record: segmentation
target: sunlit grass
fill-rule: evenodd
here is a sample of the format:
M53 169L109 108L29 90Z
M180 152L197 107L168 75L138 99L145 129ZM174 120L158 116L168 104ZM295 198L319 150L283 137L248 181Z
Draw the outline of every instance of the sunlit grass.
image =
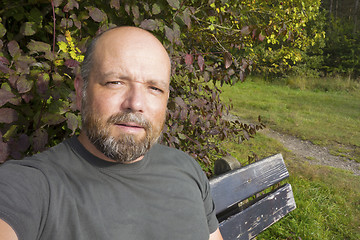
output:
M360 161L360 132L358 129L360 125L360 91L345 92L347 91L331 92L316 91L295 89L285 86L272 84L262 81L253 81L250 79L243 83L239 83L234 86L223 86L222 99L226 102L230 102L234 105L233 112L245 119L255 121L260 114L263 122L273 129L279 131L293 135L305 140L309 140L316 144L332 146L334 151L344 153L348 158ZM342 145L351 147L346 154L341 150Z

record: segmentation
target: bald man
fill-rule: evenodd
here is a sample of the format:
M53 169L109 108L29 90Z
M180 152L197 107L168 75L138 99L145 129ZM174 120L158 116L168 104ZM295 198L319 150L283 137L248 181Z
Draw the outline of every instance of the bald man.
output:
M42 153L17 161L8 161L0 167L0 239L50 239L54 240L74 239L78 240L99 239L154 239L190 239L195 240L222 239L218 225L207 179L196 161L181 151L157 144L164 125L169 94L170 64L169 56L160 42L150 32L134 27L119 27L107 31L95 38L88 48L81 70L81 76L76 76L75 83L77 105L82 115L82 129L79 136L73 137Z

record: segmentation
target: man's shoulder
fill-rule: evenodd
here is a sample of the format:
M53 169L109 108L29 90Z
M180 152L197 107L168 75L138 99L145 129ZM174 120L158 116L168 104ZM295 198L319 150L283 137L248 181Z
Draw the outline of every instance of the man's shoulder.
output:
M202 170L199 164L190 154L178 149L164 145L160 144L155 144L157 145L154 145L150 152L151 152L151 157L155 157L159 159L164 163L168 163L173 165L177 165L184 168L196 170L196 172L202 172Z
M151 150L152 154L155 154L170 157L168 156L174 157L178 157L190 159L193 159L189 154L181 150L171 147L161 144L155 144Z
M54 163L59 163L65 159L67 159L66 156L67 155L71 154L71 149L69 141L71 139L68 139L54 146L39 153L30 156L26 156L26 157L20 160L9 160L2 165L17 165L25 167L39 168L43 168L47 166L51 166Z

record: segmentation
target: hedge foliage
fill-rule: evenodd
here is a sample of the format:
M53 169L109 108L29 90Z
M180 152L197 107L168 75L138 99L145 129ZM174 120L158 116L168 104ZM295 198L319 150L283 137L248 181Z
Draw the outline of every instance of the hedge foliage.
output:
M10 158L18 159L44 150L59 143L68 137L78 133L80 125L80 117L75 108L73 80L79 69L86 45L93 36L111 27L128 25L141 27L153 33L166 46L172 61L172 78L167 120L163 140L165 144L179 148L193 155L200 162L207 173L211 174L209 167L214 159L225 154L218 143L226 138L237 138L240 142L254 135L264 125L249 125L238 122L227 121L222 117L231 109L220 101L220 85L243 81L248 73L254 68L266 67L267 71L276 71L287 67L299 60L298 51L312 44L322 34L315 32L309 34L303 31L303 26L317 15L320 1L304 0L277 1L255 0L234 1L168 0L146 1L112 0L108 1L98 0L24 0L13 1L7 0L0 3L0 77L1 81L0 96L0 163Z

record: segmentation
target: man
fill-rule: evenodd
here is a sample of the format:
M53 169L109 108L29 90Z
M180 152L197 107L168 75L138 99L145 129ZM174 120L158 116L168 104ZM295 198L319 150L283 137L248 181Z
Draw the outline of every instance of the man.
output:
M135 27L121 27L112 29L95 38L87 51L80 76L76 77L75 84L77 96L77 104L82 114L83 127L80 135L67 140L43 153L18 161L8 161L0 167L0 239L157 239L222 239L216 218L207 180L199 165L187 155L180 151L156 144L164 125L167 102L169 94L170 61L166 51L160 42L148 32Z

